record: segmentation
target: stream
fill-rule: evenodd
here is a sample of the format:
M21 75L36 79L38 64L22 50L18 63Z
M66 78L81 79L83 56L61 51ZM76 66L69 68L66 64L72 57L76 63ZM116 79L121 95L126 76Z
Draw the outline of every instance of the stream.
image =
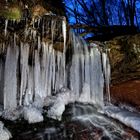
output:
M46 108L44 108L44 122L37 123L28 125L30 124L24 120L10 121L6 121L3 119L1 119L10 132L11 132L12 136L11 140L139 140L140 134L130 128L127 127L121 123L100 113L98 113L96 108L92 105L87 104L73 103L75 104L70 104L66 106L66 110L63 114L62 121L58 121L45 117L46 115Z

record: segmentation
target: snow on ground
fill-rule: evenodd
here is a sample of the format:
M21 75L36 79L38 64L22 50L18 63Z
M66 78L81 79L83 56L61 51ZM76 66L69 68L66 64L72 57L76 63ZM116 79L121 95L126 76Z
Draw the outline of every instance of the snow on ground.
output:
M40 95L36 95L36 96L33 103L32 102L32 106L34 106L34 107L39 109L43 108L44 104L44 98L40 97Z
M23 109L24 108L20 107L16 109L11 110L13 109L7 109L3 111L1 115L4 119L14 121L18 119L22 116L23 110Z
M70 90L68 90L64 88L62 88L60 92L55 96L57 97L51 98L55 100L51 101L50 99L50 103L53 105L51 105L49 110L48 111L48 117L59 120L61 120L61 117L65 109L65 105L66 105L71 102L71 99L70 94L71 94ZM46 101L47 103L47 100Z
M1 112L1 117L7 120L15 121L16 120L22 118L22 117L30 123L34 123L41 122L43 121L42 110L41 106L40 108L35 106L35 104L32 105L27 106L23 107L20 107L16 109L10 110L12 109L7 109Z
M53 106L49 109L47 114L49 118L58 119L56 120L61 120L61 117L65 109L65 105L64 102L58 101L59 102L56 101Z
M3 122L0 121L0 140L9 140L12 136L10 132L9 133L8 129L5 128Z
M44 106L51 106L56 102L54 101L58 98L55 96L47 96L44 100Z
M26 120L30 123L35 123L44 121L43 120L43 118L41 110L38 109L34 107L30 106L28 107L24 107L24 111L23 115L25 120Z
M118 120L124 124L132 128L140 133L140 114L126 110L127 109L122 109L118 107L116 107L112 105L113 106L109 106L105 107L104 112L104 113L110 117L111 117Z

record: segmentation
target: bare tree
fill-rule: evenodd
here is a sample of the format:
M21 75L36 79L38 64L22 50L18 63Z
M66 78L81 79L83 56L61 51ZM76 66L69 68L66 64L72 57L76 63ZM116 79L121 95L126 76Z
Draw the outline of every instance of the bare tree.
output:
M121 0L121 4L123 9L125 20L128 26L129 25L134 26L135 24L136 9L136 0L125 0L127 1Z
M99 0L101 1L95 0L72 0L67 4L66 2L66 7L68 15L73 22L73 27L75 27L77 32L77 29L81 28L82 34L86 33L84 32L96 34L101 34L101 29L105 31L102 32L106 33L108 32L106 29L109 29L108 26L109 27L113 30L117 31L116 28L119 29L119 26L126 26L131 28L132 27L139 26L139 21L140 17L138 17L138 10L139 8L137 6L140 1L138 0ZM109 32L110 33L113 31L109 30ZM105 27L108 27L106 28L105 30Z

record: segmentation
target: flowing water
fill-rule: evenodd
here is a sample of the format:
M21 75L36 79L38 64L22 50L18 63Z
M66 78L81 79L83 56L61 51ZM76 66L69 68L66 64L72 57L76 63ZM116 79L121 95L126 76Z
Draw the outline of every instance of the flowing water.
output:
M129 128L128 128L122 124L102 114L97 112L97 108L96 108L92 105L87 104L83 105L84 104L75 103L77 104L71 104L67 105L66 109L63 115L62 121L60 122L53 120L49 119L45 119L43 123L34 124L30 124L30 127L27 122L23 121L18 122L17 120L16 125L14 127L15 123L13 122L5 122L5 126L9 129L13 136L12 140L138 140L140 135Z
M71 30L67 30L66 20L62 17L49 16L45 16L36 21L33 25L27 26L19 25L22 23L14 23L10 21L5 21L3 30L1 33L4 39L0 41L0 103L3 105L4 111L1 116L5 118L11 118L12 121L16 115L21 116L30 123L41 121L43 121L43 106L50 106L47 114L50 118L54 118L60 120L67 104L77 102L94 104L97 109L94 112L94 108L88 107L87 108L75 106L72 110L72 114L71 123L77 122L85 128L91 127L91 129L100 130L99 139L122 139L126 131L110 119L98 112L98 110L103 110L106 103L103 101L110 101L109 85L110 77L110 67L107 55L107 49L94 44L89 48L85 41ZM68 135L68 131L65 124L63 124L62 131L60 126L56 127L43 128L43 135L41 131L41 139L57 139L52 137L58 136L59 132L63 132L61 139L75 139ZM15 25L24 27L21 31L9 32L11 28L18 29ZM97 135L96 131L95 134L90 133L93 139ZM127 139L135 139L132 135ZM79 110L82 110L82 114L78 114ZM29 133L31 137L33 133ZM63 131L65 128L67 131ZM92 130L88 130L89 133ZM73 135L76 132L72 132ZM18 138L22 140L22 137Z

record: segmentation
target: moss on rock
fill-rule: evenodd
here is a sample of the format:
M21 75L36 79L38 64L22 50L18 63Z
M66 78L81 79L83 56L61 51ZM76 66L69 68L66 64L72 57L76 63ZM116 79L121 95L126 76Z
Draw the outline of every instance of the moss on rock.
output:
M22 17L22 12L20 8L21 7L19 7L15 5L16 6L11 6L6 9L5 9L1 12L1 16L9 20L20 20Z

